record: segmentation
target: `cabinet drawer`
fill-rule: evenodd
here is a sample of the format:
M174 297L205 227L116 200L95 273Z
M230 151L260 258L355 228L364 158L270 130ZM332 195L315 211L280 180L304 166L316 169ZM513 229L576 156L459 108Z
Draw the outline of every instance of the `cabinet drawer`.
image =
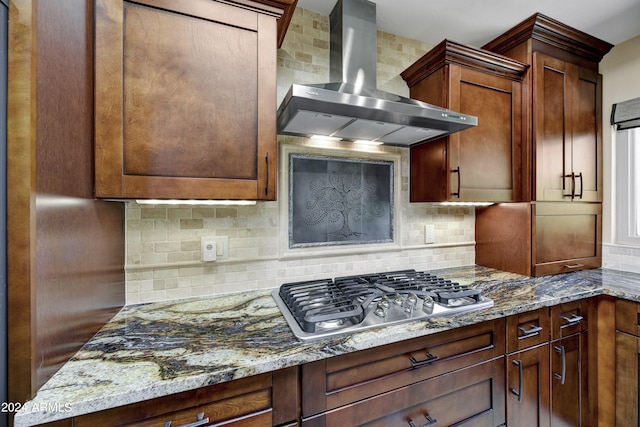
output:
M562 338L570 335L588 330L588 300L581 300L561 304L551 307L550 311L551 321L551 339L553 340Z
M263 374L146 401L74 418L74 427L126 426L131 427L164 427L170 421L172 427L177 427L202 421L202 426L214 425L256 427L278 425L296 420L299 402L298 393L298 369L294 367L267 374Z
M500 319L428 336L307 364L302 366L302 398L303 416L307 417L325 411L458 369L500 356L504 353L505 346L504 341L505 331L504 320Z
M548 309L543 308L512 316L507 318L507 352L510 353L546 342L550 337L550 321Z
M171 427L178 427L192 424L197 421L202 422L201 426L210 426L224 421L226 426L241 425L255 427L268 427L272 425L272 415L270 405L270 390L264 389L259 391L242 395L208 404L166 414L150 419L125 425L129 427L165 427L169 422Z
M598 203L577 203L538 203L533 206L533 228L534 244L532 249L533 269L533 276L539 276L549 274L554 274L601 266L602 206Z
M349 405L303 421L302 427L352 426L371 427L440 425L447 426L496 426L505 422L504 357L430 379L364 400L353 405Z

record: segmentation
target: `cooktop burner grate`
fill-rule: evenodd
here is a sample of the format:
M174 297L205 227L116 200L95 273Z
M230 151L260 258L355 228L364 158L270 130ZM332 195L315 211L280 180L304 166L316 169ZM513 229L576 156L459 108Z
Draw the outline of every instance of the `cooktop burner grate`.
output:
M475 310L492 306L494 301L481 295L479 290L424 272L417 272L412 269L392 272L307 281L283 284L279 289L273 291L273 296L296 336L301 339L311 339L356 331L373 327L415 320L433 316L445 315Z

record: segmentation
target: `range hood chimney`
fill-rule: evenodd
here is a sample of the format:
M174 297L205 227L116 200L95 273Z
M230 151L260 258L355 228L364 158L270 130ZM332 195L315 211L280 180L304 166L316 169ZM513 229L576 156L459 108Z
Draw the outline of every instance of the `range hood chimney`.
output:
M377 50L376 4L366 0L338 0L330 16L330 79L333 83L314 85L292 85L278 109L277 129L279 134L311 137L315 135L328 136L351 141L363 140L391 145L408 146L451 134L477 125L477 117L463 114L405 97L377 90L376 68Z

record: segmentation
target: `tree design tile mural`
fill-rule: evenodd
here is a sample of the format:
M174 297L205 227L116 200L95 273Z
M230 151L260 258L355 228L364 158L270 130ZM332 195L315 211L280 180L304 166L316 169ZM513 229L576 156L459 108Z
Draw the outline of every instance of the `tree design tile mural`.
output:
M301 247L393 242L393 162L346 159L296 154L291 154L289 175L289 244L290 248Z

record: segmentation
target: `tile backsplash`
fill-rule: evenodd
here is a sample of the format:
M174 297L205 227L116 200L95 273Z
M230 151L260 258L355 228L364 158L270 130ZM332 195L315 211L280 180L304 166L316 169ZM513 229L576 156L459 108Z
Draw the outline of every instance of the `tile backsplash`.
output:
M407 148L383 147L357 152L338 143L320 148L303 138L279 137L280 153L279 163L278 202L260 202L252 206L139 205L135 202L126 202L127 257L126 262L126 303L130 304L276 287L285 282L407 268L433 269L473 264L475 255L474 210L468 207L448 207L435 204L409 203L409 152ZM286 153L298 151L365 158L385 158L395 161L396 195L395 211L396 221L394 244L385 244L296 250L288 248L288 194L286 170ZM278 104L292 83L322 83L328 81L329 69L328 17L297 8L282 47L278 52ZM427 44L378 31L378 88L408 97L408 88L398 74L433 47ZM228 259L211 262L201 262L201 237L228 237ZM435 224L435 244L424 245L424 228L426 224Z

